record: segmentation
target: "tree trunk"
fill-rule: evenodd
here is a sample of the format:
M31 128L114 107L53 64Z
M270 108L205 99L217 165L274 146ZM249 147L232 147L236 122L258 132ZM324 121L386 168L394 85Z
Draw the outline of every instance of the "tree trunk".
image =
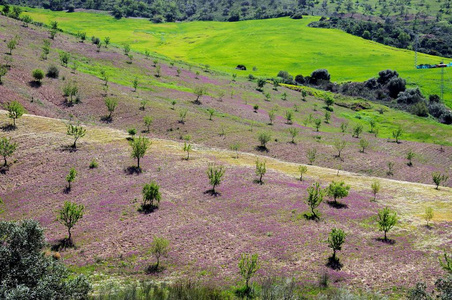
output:
M7 159L5 155L4 157L4 167L8 166L7 165Z
M71 230L72 229L68 228L68 241L70 244L72 240L71 237Z
M387 241L387 231L384 231L384 240Z
M140 169L140 157L137 157L137 168Z

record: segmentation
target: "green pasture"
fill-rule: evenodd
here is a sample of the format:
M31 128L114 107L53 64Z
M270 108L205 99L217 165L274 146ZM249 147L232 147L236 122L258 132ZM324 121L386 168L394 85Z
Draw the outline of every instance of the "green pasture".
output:
M300 21L286 18L237 22L193 22L154 24L144 19L123 19L117 20L106 14L83 12L69 13L27 8L27 12L34 20L48 24L52 21L57 21L60 28L70 33L86 32L88 36L110 37L113 43L119 46L128 43L133 50L142 52L148 50L170 58L196 64L207 64L218 70L245 75L252 73L256 75L275 76L279 70L286 70L294 75L299 74L308 75L315 69L324 68L328 69L334 81L351 81L364 80L376 76L380 70L395 69L404 77L411 86L419 86L425 94L440 94L441 69L419 70L414 68L414 52L390 47L347 34L339 30L311 28L306 25L319 17L306 17ZM451 90L452 70L445 70L445 101L452 107ZM439 63L443 58L422 54L418 54L418 63ZM248 71L236 71L235 67L239 64L247 65ZM252 67L258 68L254 73Z

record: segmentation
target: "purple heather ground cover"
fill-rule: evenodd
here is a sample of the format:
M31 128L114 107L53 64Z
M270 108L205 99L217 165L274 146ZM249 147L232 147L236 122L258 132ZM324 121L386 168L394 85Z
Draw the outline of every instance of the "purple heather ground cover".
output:
M309 209L303 201L307 193L305 189L313 183L311 179L301 182L294 177L269 169L262 185L253 182L256 178L252 167L226 164L225 180L217 189L220 194L216 197L203 193L210 189L206 174L207 162L217 160L213 155L201 156L193 154L193 160L185 161L182 150L165 147L163 142L156 142L142 161L144 171L141 175L129 174L124 170L135 163L130 157L129 147L124 138L108 142L81 141L78 151L70 153L62 146L70 144L70 139L64 135L64 128L59 124L58 134L24 135L33 131L22 124L15 133L22 150L15 155L15 162L7 173L0 176L1 195L7 206L2 218L10 220L28 218L37 218L45 228L48 242L55 243L66 235L65 228L56 221L56 210L66 201L73 201L86 205L85 215L72 232L78 248L61 251L65 263L79 267L94 264L103 272L144 276L144 269L154 261L147 251L154 235L163 236L170 241L171 251L163 263L166 268L161 274L148 276L162 279L177 276L192 276L223 283L235 284L238 280L237 263L241 253L258 253L263 265L258 277L275 276L294 277L305 284L316 283L321 274L328 273L334 285L348 284L358 289L391 290L414 285L418 281L425 281L431 284L442 273L437 262L440 248L452 249L450 223L436 223L431 231L438 240L447 241L440 243L440 247L419 247L421 227L408 231L402 225L388 234L395 244L383 243L377 239L383 236L375 227L375 214L384 204L370 201L369 191L352 191L348 197L340 201L348 206L344 209L335 209L324 202L319 208L321 219L317 222L307 220L301 215ZM325 242L332 227L343 228L348 234L343 250L338 254L344 267L337 272L325 266L331 251ZM162 201L158 210L147 215L137 211L141 198L142 186L153 179L161 185ZM78 175L69 194L64 194L65 176L71 167L76 167ZM98 159L99 167L95 169L87 168L92 158ZM382 194L380 199L391 198L389 194ZM23 124L32 124L29 119Z

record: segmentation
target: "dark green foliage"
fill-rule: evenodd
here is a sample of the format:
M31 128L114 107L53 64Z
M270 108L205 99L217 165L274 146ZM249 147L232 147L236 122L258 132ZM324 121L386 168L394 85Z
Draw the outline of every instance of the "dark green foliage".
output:
M41 81L44 77L44 72L42 70L38 69L34 69L32 72L32 75L35 81L38 81L36 82L41 83Z
M70 54L66 52L62 51L59 55L60 61L63 66L67 67L70 59Z
M328 186L327 191L328 196L333 197L334 202L337 202L338 197L340 199L348 196L350 188L350 186L345 184L344 182L334 182L334 181Z
M6 75L8 70L7 69L5 66L0 66L0 84L4 83L2 81L2 77Z
M81 300L88 299L88 293L91 289L90 283L84 275L73 277L63 264L50 256L46 256L41 252L45 242L43 230L37 221L29 220L25 220L19 223L13 222L0 222L0 261L0 298L5 299L34 299L38 300L57 299L66 299Z
M325 69L320 69L313 71L311 74L309 83L312 84L316 85L321 83L324 82L329 82L330 80L330 76L329 72Z
M432 175L432 179L436 186L437 191L439 189L439 185L443 182L447 182L447 181L449 177L446 175L439 172L433 172Z
M46 76L50 78L55 78L55 79L59 77L59 71L58 67L57 67L54 65L50 65L47 70Z

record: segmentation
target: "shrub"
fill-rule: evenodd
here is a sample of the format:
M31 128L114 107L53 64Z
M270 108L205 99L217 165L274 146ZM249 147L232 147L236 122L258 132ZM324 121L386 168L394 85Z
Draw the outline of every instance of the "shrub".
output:
M185 119L188 111L188 109L182 109L179 111L179 115L180 119L179 122L183 124L185 123Z
M12 49L13 51L16 47L18 42L16 38L14 38L10 40L7 43L7 47L9 50L9 54L12 55Z
M287 122L287 124L292 124L293 122L293 111L289 110L287 110L285 114Z
M449 257L445 251L444 254L444 260L441 260L440 258L440 264L443 269L450 274L452 274L452 257ZM451 290L450 292L452 292ZM444 297L443 299L445 299ZM452 285L451 286L452 288Z
M257 89L258 91L262 91L266 83L266 80L262 78L259 78L257 81Z
M212 186L212 190L211 190L213 194L216 194L215 187L221 184L222 178L224 176L225 170L223 166L217 166L214 164L209 164L207 172L207 175L209 179L209 181Z
M65 97L70 97L67 99L68 105L72 105L74 103L73 98L75 95L76 97L79 91L77 83L74 81L67 81L63 87L63 93ZM76 100L77 102L77 97Z
M61 64L66 67L67 67L70 59L70 54L66 52L62 51L64 52L60 52L59 56Z
M129 128L127 131L129 135L133 138L136 134L137 132L136 128Z
M389 92L389 96L392 98L397 98L397 97L401 91L402 92L405 91L406 87L406 82L404 79L400 78L392 78L389 82L387 87Z
M378 224L380 231L384 231L384 241L387 241L387 232L394 227L397 223L397 215L395 211L393 211L386 207L382 210L378 211Z
M299 74L301 75L296 75L295 77L295 81L296 83L301 85L305 83L305 79L304 79L303 75Z
M34 69L32 72L32 75L35 81L38 81L36 82L41 83L41 81L44 77L44 72L42 70L38 69Z
M207 93L207 89L205 87L199 86L194 88L194 93L196 96L197 97L195 101L194 102L194 103L199 104L201 103L199 99L201 98L199 97L201 97Z
M2 77L6 75L8 70L7 69L5 66L0 66L0 84L2 84Z
M325 69L319 69L312 72L310 78L310 83L315 85L320 83L320 81L324 81L329 82L330 80L330 76L329 72Z
M4 167L8 166L7 165L7 158L11 156L15 151L18 145L18 144L11 141L11 138L2 137L1 139L0 137L0 155L3 157L4 161Z
M2 284L0 288L1 298L16 299L88 299L88 294L91 290L91 286L87 278L83 275L74 276L61 262L48 255L43 255L43 249L46 243L44 235L44 231L37 221L31 220L26 220L19 222L8 222L4 221L0 222L0 235L2 239L0 246L0 251L2 255L0 258Z
M189 160L190 156L190 152L192 148L191 144L190 144L186 142L184 142L183 151L188 153L187 154L186 160Z
M145 154L151 143L148 138L141 137L137 137L139 138L133 138L130 142L131 147L132 147L131 157L137 159L137 169L140 169L140 159L144 157Z
M293 82L293 76L291 75L286 71L279 71L277 75L278 78L281 78L282 82L286 84L292 84Z
M397 71L393 71L388 69L387 70L381 71L379 73L379 77L377 80L377 82L383 85L385 85L393 78L397 78L399 75Z
M67 201L65 201L63 208L58 211L58 221L64 225L67 229L68 231L68 235L67 242L70 246L74 243L72 241L71 230L82 217L83 219L84 212L84 208L85 208L82 204L78 205L78 204Z
M98 168L98 161L97 163L96 159L93 158L89 165L90 170L91 169Z
M272 126L275 119L275 112L274 110L270 110L268 113L270 123L269 121L270 126L271 124Z
M341 130L342 133L346 132L347 129L349 124L347 123L349 122L342 122L340 126Z
M415 153L410 149L407 154L406 157L408 161L407 165L410 166L414 165L412 164L412 160L415 156Z
M55 79L59 77L59 71L58 67L57 67L54 65L50 65L48 68L46 75L47 77L51 78L55 78Z
M308 196L306 200L306 202L310 208L311 210L311 216L309 216L313 219L318 219L318 213L316 209L321 203L323 199L325 192L322 188L321 190L320 184L317 182L312 185L312 186L307 188Z
M142 206L141 207L143 211L148 211L158 207L161 199L161 194L159 190L160 188L158 184L153 181L148 184L145 184L142 190L143 200Z
M256 163L256 168L255 172L256 174L259 178L257 181L258 183L262 185L263 184L263 180L262 179L266 172L266 162L264 161L262 162L257 159L255 165Z

